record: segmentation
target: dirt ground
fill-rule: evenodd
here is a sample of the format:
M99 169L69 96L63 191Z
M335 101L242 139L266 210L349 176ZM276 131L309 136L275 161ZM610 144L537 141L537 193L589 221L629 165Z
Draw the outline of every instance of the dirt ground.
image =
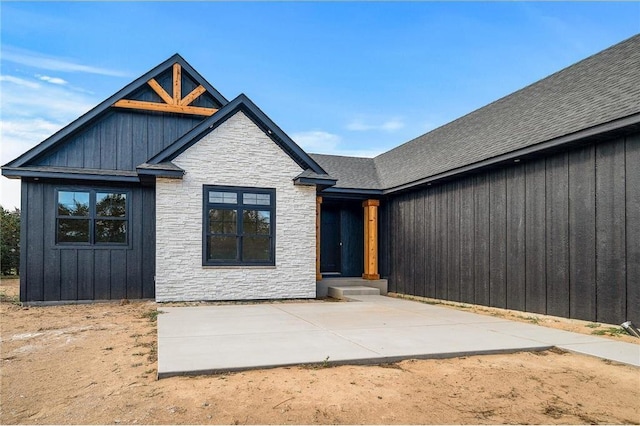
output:
M443 360L409 360L388 365L326 367L321 365L260 370L200 377L178 377L156 380L156 320L158 305L152 302L110 303L25 308L16 303L17 280L3 280L0 284L0 293L5 301L0 304L1 354L0 424L393 424L529 424L640 423L640 369L593 358L554 351L467 357ZM583 324L536 316L538 323L589 333L614 327L587 323ZM529 315L488 310L486 314L521 316L520 320L534 322ZM610 330L604 337L634 341Z

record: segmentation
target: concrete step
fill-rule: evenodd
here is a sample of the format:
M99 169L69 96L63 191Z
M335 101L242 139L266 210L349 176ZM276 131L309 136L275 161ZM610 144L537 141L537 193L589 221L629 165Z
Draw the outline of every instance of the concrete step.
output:
M380 290L376 288L364 286L329 286L328 289L328 296L337 299L344 299L349 297L347 296L364 295L380 295Z

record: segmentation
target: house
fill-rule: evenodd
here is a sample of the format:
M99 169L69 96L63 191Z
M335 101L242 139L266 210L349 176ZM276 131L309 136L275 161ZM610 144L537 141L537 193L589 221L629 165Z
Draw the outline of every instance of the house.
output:
M4 176L22 180L22 216L21 301L29 302L151 298L162 301L311 298L316 296L316 281L331 276L361 277L365 280L388 279L389 291L601 322L640 321L640 34L372 159L306 153L244 94L228 101L179 55L169 58L36 147L1 168Z

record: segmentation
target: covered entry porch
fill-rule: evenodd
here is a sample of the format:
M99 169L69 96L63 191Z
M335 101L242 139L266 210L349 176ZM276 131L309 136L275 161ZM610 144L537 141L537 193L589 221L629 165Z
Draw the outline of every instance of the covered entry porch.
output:
M354 198L326 197L318 196L316 204L316 263L317 297L326 297L328 286L366 286L379 288L382 294L386 294L386 280L381 280L378 269L379 255L378 209L380 205L380 200L371 198Z

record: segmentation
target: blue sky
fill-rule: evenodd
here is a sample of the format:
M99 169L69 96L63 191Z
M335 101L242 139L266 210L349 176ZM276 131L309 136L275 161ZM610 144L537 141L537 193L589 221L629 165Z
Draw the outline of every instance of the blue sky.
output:
M264 2L250 3L192 2L38 3L0 2L0 138L0 164L7 162L32 147L174 53L179 53L229 100L244 92L301 146L311 152L372 156L405 142L640 32L640 2L533 3L521 2L325 2ZM19 206L19 183L0 178L0 203L6 207Z

